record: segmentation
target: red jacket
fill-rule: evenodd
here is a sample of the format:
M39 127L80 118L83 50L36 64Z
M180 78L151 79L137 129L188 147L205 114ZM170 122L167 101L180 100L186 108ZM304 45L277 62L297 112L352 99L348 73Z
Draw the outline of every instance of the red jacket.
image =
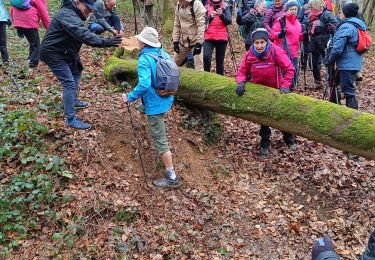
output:
M50 23L50 19L47 6L46 0L32 0L30 4L31 4L31 8L24 10L13 7L11 7L10 12L11 19L14 27L18 28L35 29L39 29L39 23L41 19L44 27L47 29Z
M274 88L281 88L281 87L289 89L293 79L294 75L294 68L290 60L284 50L270 42L270 47L268 52L261 58L255 56L252 51L252 47L247 51L238 71L236 77L236 83L246 82L248 74L250 73L252 77L251 82L254 83L263 85ZM284 77L282 74L283 71Z
M298 58L299 43L303 40L303 37L301 25L296 16L287 13L285 14L286 20L286 27L285 25L286 33L286 38L291 54L292 58ZM281 23L280 24L282 18L278 18L275 22L272 27L271 33L270 34L270 38L273 40L274 44L282 48L283 48L283 39L278 39L278 35L281 31L282 30Z
M220 17L217 15L213 17L211 15L214 10L214 6L212 2L210 0L206 6L207 11L208 23L208 24L204 37L205 40L219 40L228 41L228 34L226 26L231 23L231 16L230 12L229 7L224 4L222 0L220 4L222 9L222 14Z

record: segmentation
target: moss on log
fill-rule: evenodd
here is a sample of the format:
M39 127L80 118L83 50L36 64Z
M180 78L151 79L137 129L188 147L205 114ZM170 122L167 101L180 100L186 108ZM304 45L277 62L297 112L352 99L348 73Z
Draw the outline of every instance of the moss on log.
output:
M177 94L184 102L205 108L211 111L229 115L272 127L284 131L293 133L311 140L317 141L344 151L359 155L369 159L375 159L375 115L355 110L328 102L296 94L281 95L277 90L260 85L248 83L246 94L240 97L235 94L236 83L234 79L216 74L181 68L181 84ZM124 80L134 83L137 79L137 60L122 60L111 56L104 71L105 77L109 80L115 82Z

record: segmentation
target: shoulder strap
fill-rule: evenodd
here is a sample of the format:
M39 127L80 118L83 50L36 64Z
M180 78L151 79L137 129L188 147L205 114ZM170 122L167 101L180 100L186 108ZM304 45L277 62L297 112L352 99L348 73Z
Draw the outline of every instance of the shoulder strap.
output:
M194 24L196 22L194 10L194 4L195 0L192 0L190 3L190 8L192 16L193 22Z

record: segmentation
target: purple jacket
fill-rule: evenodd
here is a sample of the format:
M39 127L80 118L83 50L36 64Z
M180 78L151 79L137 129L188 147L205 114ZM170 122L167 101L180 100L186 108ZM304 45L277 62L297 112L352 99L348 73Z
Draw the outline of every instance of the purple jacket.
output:
M271 5L269 9L267 11L264 18L263 24L265 28L266 28L268 32L271 32L274 21L275 21L283 16L284 12L284 5L283 5L279 7L278 8L273 5Z

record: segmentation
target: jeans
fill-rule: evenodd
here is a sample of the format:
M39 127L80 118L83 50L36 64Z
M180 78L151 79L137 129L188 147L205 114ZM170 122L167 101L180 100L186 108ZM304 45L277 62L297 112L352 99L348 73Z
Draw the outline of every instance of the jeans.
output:
M205 41L203 46L204 50L203 53L204 53L203 57L204 65L204 70L208 72L212 71L211 70L211 68L212 54L214 49L216 49L215 57L216 59L216 70L217 74L224 75L224 62L225 54L227 43L227 41L210 40L206 40L208 41Z
M109 16L111 17L106 18L106 22L111 26L117 31L123 30L120 18L116 15ZM96 34L100 35L101 34L105 31L105 28L101 25L97 23L91 23L88 27L88 29Z
M340 80L340 86L346 100L346 106L354 109L358 109L358 102L356 98L356 95L355 90L356 92L355 86L356 72L358 71L348 70L339 70Z
M9 62L9 56L7 50L6 34L6 30L7 22L3 21L5 22L0 22L0 51L2 58L3 63L5 62Z
M48 64L48 65L54 74L61 83L63 87L63 94L64 114L68 122L69 121L73 120L76 116L74 105L77 101L78 88L81 77L82 71L82 66L79 61L75 63L64 63L64 62L57 64Z
M194 61L194 57L191 50L190 53L189 51L186 57L188 61Z
M29 43L29 58L28 56L29 62L29 66L30 68L34 68L38 66L39 61L40 57L40 39L39 34L37 29L19 28L17 28L18 34L20 35L24 35Z
M263 125L262 124L260 130L259 134L261 138L261 147L264 148L268 148L270 145L271 130L270 127ZM284 141L287 145L291 145L295 143L293 134L282 132Z

